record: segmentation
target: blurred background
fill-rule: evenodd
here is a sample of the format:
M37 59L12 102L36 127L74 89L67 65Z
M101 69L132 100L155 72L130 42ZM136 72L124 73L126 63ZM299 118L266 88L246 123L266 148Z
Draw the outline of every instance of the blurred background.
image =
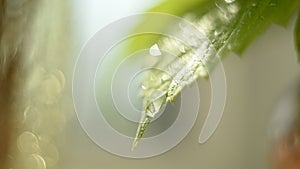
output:
M198 144L198 137L209 109L211 98L211 89L209 80L201 78L197 82L200 92L201 103L198 116L193 127L187 136L175 147L169 151L158 156L142 159L134 159L117 156L102 149L91 140L83 130L76 116L72 100L72 79L74 66L82 48L95 33L107 25L126 16L144 12L148 9L162 2L162 0L127 0L123 1L117 0L104 1L94 0L71 0L67 3L59 0L44 2L42 10L35 14L37 20L32 33L39 38L27 38L29 53L31 57L26 57L24 63L33 62L26 66L29 71L25 73L18 71L16 77L19 91L27 90L23 93L17 92L16 97L22 98L20 102L9 102L9 106L17 107L14 119L7 131L13 132L10 142L11 152L7 156L7 161L16 167L7 167L11 169L96 169L103 168L112 169L116 168L135 169L159 169L168 168L179 169L183 168L238 169L261 169L270 168L272 162L271 155L274 145L269 135L273 128L270 123L278 101L289 89L299 81L299 67L296 51L294 46L293 31L296 19L294 16L286 28L272 25L250 45L241 57L230 53L223 61L227 83L227 98L224 114L221 122L213 136L204 144ZM54 47L49 49L40 48L40 45ZM30 83L25 84L22 80L26 78ZM20 24L9 27L18 28ZM43 31L39 32L43 27L48 27ZM41 79L42 85L36 85ZM5 102L0 102L3 107ZM17 91L14 87L11 91ZM18 30L24 34L23 30ZM31 98L27 98L30 94Z

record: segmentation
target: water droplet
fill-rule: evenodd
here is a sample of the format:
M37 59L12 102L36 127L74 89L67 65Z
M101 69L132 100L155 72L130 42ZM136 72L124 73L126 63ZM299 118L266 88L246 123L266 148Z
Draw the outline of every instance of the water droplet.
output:
M235 0L225 0L226 3L231 3L235 2Z
M239 11L239 6L236 4L230 4L232 5L228 6L228 9L230 13L235 14Z
M215 36L217 36L221 33L215 30L214 33Z
M185 47L182 45L179 46L179 51L182 53L186 53Z
M17 141L17 144L18 148L21 152L30 154L35 153L39 151L39 142L37 137L33 133L26 131L27 132L23 132L19 137Z
M152 118L154 118L155 115L156 114L149 111L148 112L147 110L146 115Z
M154 101L154 100L158 100L164 97L162 96L165 96L166 92L165 91L155 90L151 93L150 99Z
M150 102L145 111L146 115L152 118L154 118L160 111L164 105L165 104L166 96L166 92L161 91L157 90L156 90L152 92L150 98Z
M140 87L144 90L146 90L148 88L144 85L143 85Z
M205 68L206 67L200 66L199 71L199 76L202 77L206 77L208 74Z
M164 82L170 79L170 76L166 74L163 74L162 78L161 78L163 82Z
M155 44L150 48L149 53L153 56L160 56L162 54L157 44Z

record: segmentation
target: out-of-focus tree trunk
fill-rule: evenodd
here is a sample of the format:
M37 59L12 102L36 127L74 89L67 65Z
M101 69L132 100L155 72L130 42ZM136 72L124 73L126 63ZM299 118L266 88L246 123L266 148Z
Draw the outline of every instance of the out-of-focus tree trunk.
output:
M12 107L11 105L13 101L12 90L14 88L15 84L14 78L15 74L15 69L17 64L17 60L15 60L7 64L7 69L5 72L1 72L0 83L0 138L0 168L6 168L7 161L8 157L7 158L10 147L10 142L12 135L12 129L13 131L12 122L13 112ZM5 8L5 2L4 0L0 0L0 38L1 40L3 36L4 24L4 17L5 11L4 6ZM3 51L0 51L0 56L1 58L5 57ZM2 63L1 66L3 66Z
M26 165L27 168L42 168L39 166L35 166L28 160L33 152L38 156L43 168L53 168L58 162L58 151L55 143L48 147L43 145L48 143L44 143L40 136L45 136L52 140L60 137L59 132L63 131L65 122L64 110L60 107L63 105L62 96L65 96L63 92L65 76L66 59L68 55L69 47L68 24L69 20L68 9L68 1L55 0L51 1L25 0L0 0L0 169L15 168L22 168ZM24 114L25 110L31 107L40 107L37 115L32 115L35 119L29 119L25 122L26 118ZM30 141L19 137L28 134L36 139L38 145L26 147L32 143ZM34 129L33 125L37 120L40 121L39 126ZM37 148L30 152L24 151L30 148ZM53 159L49 160L51 156ZM59 131L55 127L60 129Z

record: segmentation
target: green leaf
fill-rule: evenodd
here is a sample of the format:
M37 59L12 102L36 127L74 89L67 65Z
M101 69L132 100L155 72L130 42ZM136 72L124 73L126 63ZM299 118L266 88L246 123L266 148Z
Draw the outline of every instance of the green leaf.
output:
M218 54L223 58L230 52L234 52L241 55L251 42L267 28L272 23L286 25L295 10L299 5L299 0L205 0L168 0L149 11L151 12L162 12L171 14L182 17L197 25L197 28L202 30L211 43ZM176 40L166 37L148 36L144 40L142 35L140 39L133 42L133 47L137 49L151 46L156 43L163 48L161 50L176 53L178 58L171 62L160 60L156 63L172 73L170 78L167 73L153 71L144 81L146 88L142 93L144 100L144 109L133 147L134 148L143 135L154 116L158 113L163 106L175 100L177 95L181 92L183 88L189 85L201 77L207 77L206 71L210 71L214 69L218 55L210 53L211 51L210 47L205 40L197 39L199 46L191 46L183 44ZM175 25L165 20L161 21L153 21L146 18L137 29L153 26L157 27L161 30L167 30ZM299 52L299 19L295 34ZM183 31L177 28L177 33L182 34L188 30ZM201 56L196 56L200 54L194 51L204 50ZM187 39L192 39L195 37L191 36ZM183 48L182 52L177 48ZM190 14L195 17L189 18ZM198 58L205 58L205 61Z

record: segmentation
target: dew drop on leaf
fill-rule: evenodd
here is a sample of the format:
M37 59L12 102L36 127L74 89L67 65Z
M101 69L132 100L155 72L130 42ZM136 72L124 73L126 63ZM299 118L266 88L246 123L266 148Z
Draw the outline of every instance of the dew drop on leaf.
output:
M160 56L162 54L157 44L155 44L150 48L149 53L153 56Z

